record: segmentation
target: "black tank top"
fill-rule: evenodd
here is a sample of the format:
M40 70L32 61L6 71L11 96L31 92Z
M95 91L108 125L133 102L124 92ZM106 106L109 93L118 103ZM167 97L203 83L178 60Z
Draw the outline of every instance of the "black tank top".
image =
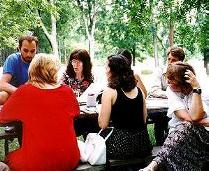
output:
M128 98L121 89L117 89L117 98L115 103L112 107L111 116L112 126L114 126L116 128L131 130L141 130L145 128L144 119L143 120L144 117L143 112L144 114L143 105L143 96L141 91L138 87L138 95L133 99Z

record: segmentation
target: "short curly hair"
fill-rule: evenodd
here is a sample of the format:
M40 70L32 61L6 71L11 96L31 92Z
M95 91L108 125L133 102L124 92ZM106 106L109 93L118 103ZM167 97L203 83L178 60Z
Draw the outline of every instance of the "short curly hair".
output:
M132 61L132 55L130 51L126 49L120 49L117 51L117 55L118 54L122 55L127 58L129 62L129 66L131 67Z

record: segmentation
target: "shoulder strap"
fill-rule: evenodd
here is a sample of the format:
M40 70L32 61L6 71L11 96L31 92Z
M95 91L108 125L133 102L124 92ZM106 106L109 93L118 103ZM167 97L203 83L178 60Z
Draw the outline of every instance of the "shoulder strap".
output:
M112 129L111 130L104 139L105 141L109 138L113 131L114 127L107 127ZM99 136L100 134L103 130L102 128L98 133Z

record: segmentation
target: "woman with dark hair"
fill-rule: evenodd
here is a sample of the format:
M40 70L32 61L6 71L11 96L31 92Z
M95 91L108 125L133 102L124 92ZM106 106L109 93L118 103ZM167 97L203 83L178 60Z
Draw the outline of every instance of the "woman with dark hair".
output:
M118 54L122 55L128 59L128 63L131 69L132 59L132 54L126 49L119 49L117 53ZM146 99L147 95L147 91L139 75L135 73L134 74L135 78L137 82L137 87L139 87L141 89L145 96Z
M164 143L160 151L150 164L145 168L139 171L153 171L158 170L159 166L163 166L163 170L189 171L201 171L201 168L204 162L209 161L209 120L207 116L208 112L207 106L205 104L202 100L201 95L201 91L200 86L196 78L194 70L191 65L181 62L177 62L175 63L169 64L166 74L168 85L167 91L169 107L167 115L172 118L169 122L170 129L169 134Z
M146 126L147 113L144 95L140 89L136 85L136 81L133 72L130 67L127 58L121 55L114 55L108 57L108 61L106 67L106 74L108 82L108 87L104 91L102 95L102 100L101 111L99 115L98 120L99 126L103 129L108 127L109 125L114 127L113 132L106 142L107 148L107 158L114 159L123 159L139 157L144 157L150 154L152 148L150 142Z
M63 83L71 87L74 91L77 96L80 96L89 86L93 81L92 69L92 65L91 60L89 54L86 50L82 49L75 49L70 55L69 61L67 67L67 68L63 76Z

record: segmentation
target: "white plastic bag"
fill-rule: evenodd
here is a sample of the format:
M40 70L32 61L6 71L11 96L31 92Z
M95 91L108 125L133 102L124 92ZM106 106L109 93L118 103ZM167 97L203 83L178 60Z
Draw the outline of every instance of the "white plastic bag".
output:
M100 134L102 130L99 131L99 133L90 133L88 134L85 142L80 142L82 141L78 140L78 144L80 152L80 160L83 162L88 162L92 165L96 165L105 164L106 162L106 146L105 142L109 137L111 134L113 130L113 128L108 135L107 135L105 139L101 136L100 135Z

